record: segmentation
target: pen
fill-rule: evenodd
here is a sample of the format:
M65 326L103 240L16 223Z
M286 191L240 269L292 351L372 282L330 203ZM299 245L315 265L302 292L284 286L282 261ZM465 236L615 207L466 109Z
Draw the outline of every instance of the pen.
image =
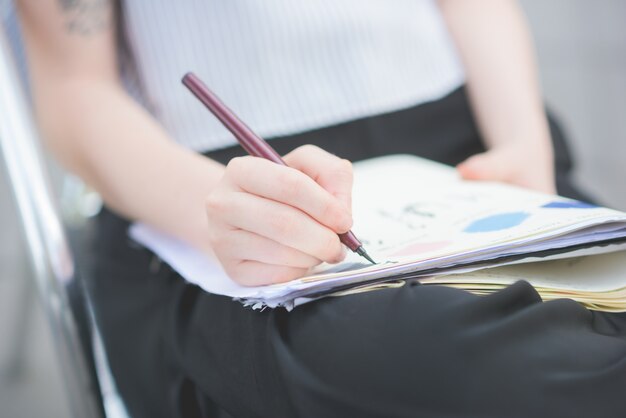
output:
M182 82L213 114L235 137L240 144L250 155L267 159L275 163L286 166L287 165L276 151L263 139L257 135L230 110L221 101L195 74L189 72L182 78ZM373 264L375 263L366 252L362 244L351 231L346 232L338 235L341 242L351 250L366 259Z

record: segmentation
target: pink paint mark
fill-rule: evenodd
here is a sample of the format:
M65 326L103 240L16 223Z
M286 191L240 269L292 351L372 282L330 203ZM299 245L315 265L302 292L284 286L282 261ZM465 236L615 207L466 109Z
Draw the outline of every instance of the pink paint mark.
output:
M442 241L441 242L419 243L411 244L404 248L392 254L392 256L407 256L430 252L442 249L450 245L452 241Z

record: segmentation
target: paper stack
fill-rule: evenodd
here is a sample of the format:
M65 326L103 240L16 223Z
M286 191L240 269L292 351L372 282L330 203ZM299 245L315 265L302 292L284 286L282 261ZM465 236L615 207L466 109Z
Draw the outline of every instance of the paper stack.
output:
M379 265L365 265L355 254L338 265L321 265L304 277L284 284L258 287L242 287L230 280L215 261L184 244L142 225L134 225L129 233L133 238L153 251L180 273L184 278L209 292L230 296L254 307L293 307L317 298L366 286L409 279L458 287L482 294L497 290L517 280L524 279L536 286L544 298L571 297L593 307L612 310L626 310L626 252L626 213L554 196L541 194L502 184L461 181L452 168L411 156L399 155L368 160L355 165L355 182L353 199L354 231Z

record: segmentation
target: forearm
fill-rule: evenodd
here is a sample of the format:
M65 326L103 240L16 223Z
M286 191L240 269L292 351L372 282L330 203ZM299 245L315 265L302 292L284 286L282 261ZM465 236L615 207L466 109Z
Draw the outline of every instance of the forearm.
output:
M531 37L522 12L515 0L439 0L442 12L460 54L466 73L468 93L476 119L486 144L489 148L513 142L520 142L525 145L532 146L544 153L551 154L550 136L539 85L534 51Z
M30 82L39 127L47 145L66 167L77 174L98 191L110 207L130 219L146 222L202 248L208 248L208 226L204 201L222 175L223 166L177 146L150 115L133 101L122 88L118 73L115 9L113 0L84 0L67 2L55 0L19 0L17 4L28 61Z
M172 141L158 124L120 88L110 83L75 78L39 86L35 89L39 124L53 153L72 171L76 173L99 192L109 206L130 219L146 222L205 249L208 245L206 215L204 211L204 200L222 175L223 166L183 148Z

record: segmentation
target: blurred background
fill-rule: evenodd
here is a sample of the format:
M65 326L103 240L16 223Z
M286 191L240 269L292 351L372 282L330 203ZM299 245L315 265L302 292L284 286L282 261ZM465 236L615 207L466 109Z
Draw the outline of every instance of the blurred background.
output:
M576 179L581 186L606 205L626 210L626 165L624 161L626 152L626 0L520 0L526 12L536 41L545 98L549 106L563 123L577 162ZM31 275L16 211L4 168L0 165L0 418L41 417L67 417L69 413L51 338L34 286L29 280ZM58 171L53 169L53 183L60 184Z

